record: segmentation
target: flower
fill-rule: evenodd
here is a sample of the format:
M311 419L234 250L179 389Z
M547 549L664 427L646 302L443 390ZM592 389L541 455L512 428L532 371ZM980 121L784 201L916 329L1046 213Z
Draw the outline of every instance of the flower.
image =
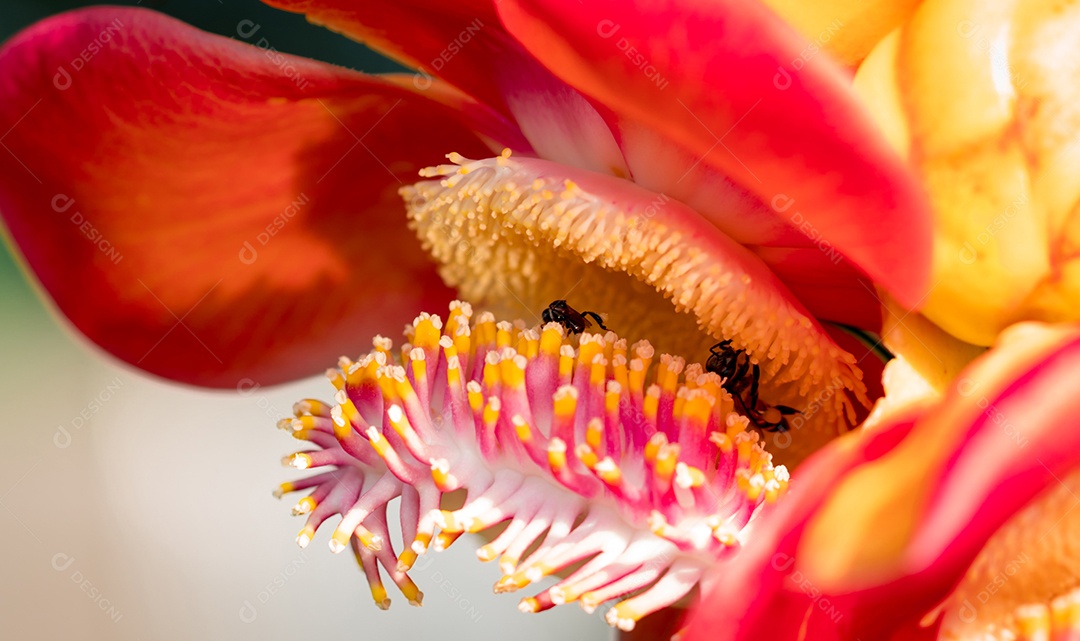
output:
M747 415L791 408L791 430L770 436L778 458L794 463L854 425L870 400L859 359L838 344L847 340L818 319L873 329L879 325L878 287L914 308L928 283L929 224L923 191L849 92L844 72L823 57L802 57L804 42L766 8L747 3L677 4L666 9L601 2L575 9L505 1L446 7L380 2L361 11L322 2L275 2L360 39L430 75L371 77L209 36L144 10L101 9L65 14L24 31L0 50L0 119L9 126L0 175L0 211L25 258L61 310L91 339L126 362L183 382L229 387L254 377L266 384L306 373L378 331L460 294L483 308L523 319L570 291L607 315L624 336L649 339L657 348L702 359L722 339L753 367L753 394L672 357L648 368L650 344L591 337L557 351L580 370L566 380L527 374L553 365L554 342L538 353L549 330L501 327L478 315L483 335L461 348L466 307L457 303L437 341L438 320L420 315L400 361L380 339L372 356L339 362L337 405L305 400L283 425L319 448L287 459L294 467L337 466L341 469L281 489L314 488L295 509L312 513L301 542L330 514L344 515L335 550L352 543L380 605L384 600L376 559L414 602L419 594L404 574L415 547L391 555L381 509L391 497L402 496L405 538L423 549L439 524L443 544L502 515L535 530L546 505L573 506L563 533L521 567L507 558L515 588L599 550L579 573L525 605L540 610L587 585L612 597L659 582L611 611L622 628L719 574L713 564L749 535L750 518L784 490L784 473L746 430ZM546 425L527 416L571 396L567 383L591 404ZM640 408L647 420L595 424L600 400ZM489 434L428 393L444 388L439 369ZM438 495L457 486L471 490L462 511L437 511ZM474 369L453 382L454 349ZM430 408L450 424L440 433L423 422ZM642 380L619 381L620 357ZM556 429L573 455L560 465ZM648 498L627 483L653 479ZM530 501L506 493L537 484ZM592 499L585 502L557 488L556 482Z

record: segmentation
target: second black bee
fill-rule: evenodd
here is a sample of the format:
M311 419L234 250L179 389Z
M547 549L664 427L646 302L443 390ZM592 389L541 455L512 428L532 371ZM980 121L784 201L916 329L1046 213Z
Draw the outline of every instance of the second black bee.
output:
M759 399L758 392L760 377L760 367L752 362L746 352L731 346L731 342L729 338L710 347L710 355L705 364L706 371L719 375L723 380L722 387L731 394L740 412L746 416L755 427L771 432L787 432L790 428L786 417L800 413L797 409L782 405L770 406Z

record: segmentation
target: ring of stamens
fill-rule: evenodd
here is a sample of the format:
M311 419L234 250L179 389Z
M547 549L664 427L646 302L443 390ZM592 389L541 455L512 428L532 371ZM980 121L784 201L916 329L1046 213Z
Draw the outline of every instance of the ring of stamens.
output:
M555 585L521 601L518 608L532 613L575 600L590 611L607 600L622 599L605 614L610 624L629 630L639 618L680 600L739 549L760 511L780 498L789 483L786 468L775 465L717 377L668 354L658 355L645 340L630 346L612 332L568 338L560 324L529 328L522 322L498 322L485 312L473 324L471 306L455 301L445 322L423 313L406 330L407 343L396 351L389 340L377 337L374 350L355 361L344 357L327 375L336 389L334 404L305 399L278 426L315 447L285 457L284 464L301 469L326 468L314 477L281 485L276 494L310 489L292 510L308 518L296 541L306 547L327 518L341 516L329 543L335 553L351 547L370 584L377 606L390 606L382 575L387 574L412 604L419 605L423 596L407 573L421 553L446 548L465 532L478 532L505 522L506 530L476 552L481 561L497 560L504 574L494 585L497 592L513 592L579 563L583 564ZM400 497L403 550L393 550L386 513L387 503ZM466 501L458 510L441 509L443 494L464 489Z
M868 404L863 383L853 357L837 346L797 302L759 260L733 241L722 242L721 233L697 234L700 217L680 203L667 198L661 208L648 204L650 195L628 181L602 176L580 177L579 183L564 177L567 170L541 160L511 158L508 151L495 158L472 160L450 153L451 164L425 169L420 175L436 179L401 188L411 220L427 250L441 263L441 276L468 299L507 313L531 313L570 291L591 308L608 312L623 336L648 336L655 344L674 353L705 355L717 337L728 338L761 367L761 397L771 404L814 409L798 419L801 435L783 455L795 462L855 422L854 404ZM611 194L632 194L621 201Z

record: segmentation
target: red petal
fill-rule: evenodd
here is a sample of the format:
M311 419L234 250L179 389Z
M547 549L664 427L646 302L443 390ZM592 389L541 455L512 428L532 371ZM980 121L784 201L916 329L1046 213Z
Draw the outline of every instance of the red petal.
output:
M990 537L1020 509L1080 463L1080 433L1074 418L1080 410L1080 383L1074 374L1080 363L1080 327L1037 328L1033 325L1015 327L996 347L965 370L940 405L915 420L899 416L876 432L851 435L828 446L800 467L787 500L762 522L745 554L737 558L694 621L689 639L749 640L761 638L796 639L804 628L812 639L902 638L923 634L917 622L948 595ZM742 622L737 630L718 626L734 619Z
M377 330L387 331L451 296L407 226L397 187L450 150L484 155L486 148L456 120L457 112L384 81L320 63L263 50L204 33L148 10L111 8L79 11L54 17L19 34L0 50L0 132L0 211L25 258L63 313L94 342L124 361L161 376L185 382L233 388L245 378L267 385L321 370L343 352L357 352Z
M364 43L405 64L450 83L503 114L510 115L528 141L525 145L517 138L502 142L516 151L598 172L627 175L621 152L605 120L587 100L545 69L502 28L491 1L446 2L386 0L364 3L362 7L338 0L263 0L273 6L305 14L311 20ZM420 77L412 79L416 88L424 91L430 80Z
M781 194L791 199L807 224L806 235L823 237L910 307L918 304L927 292L930 269L930 224L928 204L919 184L888 146L848 89L849 80L822 55L803 60L805 41L760 4L736 1L652 3L611 0L581 4L549 0L506 0L498 5L503 24L546 66L571 85L623 116L640 122L680 144L756 194L764 203Z
M427 0L374 0L360 4L339 0L262 0L267 4L287 11L304 14L312 22L348 36L408 66L447 81L484 103L505 114L510 113L495 81L502 54L520 55L520 46L501 28L492 0L459 0L455 2L434 2ZM418 88L424 89L426 81L420 79Z

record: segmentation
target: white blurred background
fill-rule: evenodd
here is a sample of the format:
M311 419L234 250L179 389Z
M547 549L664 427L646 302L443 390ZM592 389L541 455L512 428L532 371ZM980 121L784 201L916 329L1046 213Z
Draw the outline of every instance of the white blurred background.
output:
M475 541L466 537L411 573L425 594L424 607L415 610L389 586L394 603L389 612L377 610L351 554L331 555L323 531L305 552L293 543L303 519L288 515L293 500L274 500L270 491L280 482L303 474L280 467L280 457L301 445L273 426L300 397L330 397L330 385L318 378L246 395L181 388L123 367L74 334L48 310L10 254L0 248L0 405L5 411L0 453L0 639L51 640L64 638L134 640L335 638L440 639L597 640L611 637L601 618L569 605L535 616L517 612L517 595L492 595L499 568L475 560ZM256 19L286 51L326 59L375 72L393 67L366 54L360 46L251 0L139 0L208 29L226 30L242 19ZM88 3L75 0L5 0L0 19L0 39L50 13Z
M66 638L132 640L336 638L440 639L597 640L611 637L601 618L569 605L536 616L518 613L516 595L493 595L491 588L500 574L496 566L475 560L476 541L466 537L411 572L425 594L423 607L415 610L388 584L394 603L388 612L377 610L350 553L331 555L324 530L306 551L293 542L304 520L288 515L293 499L276 500L270 493L279 482L304 474L280 467L279 458L303 445L275 428L275 420L288 414L294 401L304 397L329 398L330 385L321 377L243 395L184 388L147 377L118 364L67 330L45 307L6 254L0 262L0 407L5 409L0 472L0 639L49 640Z

